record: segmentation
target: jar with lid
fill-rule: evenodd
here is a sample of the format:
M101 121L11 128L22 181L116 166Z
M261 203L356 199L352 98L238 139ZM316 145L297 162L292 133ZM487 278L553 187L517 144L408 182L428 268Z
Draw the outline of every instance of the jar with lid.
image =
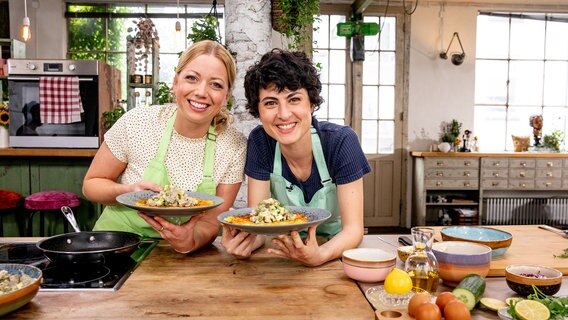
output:
M410 275L415 290L425 290L431 293L436 292L439 283L438 264L437 260L432 251L432 244L434 240L434 229L426 227L413 227L411 229L414 251L407 259L405 263L405 271Z

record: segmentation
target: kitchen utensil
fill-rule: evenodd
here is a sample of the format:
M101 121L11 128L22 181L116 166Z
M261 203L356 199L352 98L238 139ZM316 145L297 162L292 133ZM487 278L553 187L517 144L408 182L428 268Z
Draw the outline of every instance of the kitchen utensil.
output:
M407 236L400 236L398 239L399 243L406 246L412 246L412 240Z
M38 242L36 245L44 254L48 259L56 263L72 264L101 263L108 259L129 255L137 248L141 241L141 237L134 233L119 231L77 231L79 229L71 209L65 206L62 211L77 232L57 235L48 238Z
M539 225L538 228L550 231L561 235L565 238L568 238L568 230L563 230L548 226L549 225Z

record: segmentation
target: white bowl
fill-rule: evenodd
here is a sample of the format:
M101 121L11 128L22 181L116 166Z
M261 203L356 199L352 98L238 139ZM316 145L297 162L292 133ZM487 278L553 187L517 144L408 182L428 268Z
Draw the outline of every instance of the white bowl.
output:
M383 281L388 273L395 267L396 261L396 254L392 253L376 248L357 248L344 251L342 257L344 271L349 278L363 282L378 282Z

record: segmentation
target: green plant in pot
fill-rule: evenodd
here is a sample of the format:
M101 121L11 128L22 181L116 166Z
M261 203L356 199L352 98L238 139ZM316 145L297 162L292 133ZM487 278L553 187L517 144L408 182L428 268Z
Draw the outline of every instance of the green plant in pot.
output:
M158 82L158 88L156 92L156 103L160 105L162 105L168 103L174 102L173 94L172 93L169 86L164 82Z
M209 40L216 41L221 43L221 38L218 32L219 28L219 23L218 18L212 15L208 15L201 19L194 22L191 28L191 32L187 35L187 39L191 40L193 44L194 43L204 40Z
M563 142L564 132L561 130L555 130L551 133L543 136L543 140L542 142L544 147L556 151L560 151L560 148Z
M320 0L272 0L271 3L273 29L279 32L292 41L288 45L288 49L298 50L308 43L310 38L310 32L317 15L319 15L320 4Z
M126 112L122 107L118 106L115 107L115 108L109 111L107 111L103 112L102 117L102 124L103 128L107 130L111 128L118 119Z

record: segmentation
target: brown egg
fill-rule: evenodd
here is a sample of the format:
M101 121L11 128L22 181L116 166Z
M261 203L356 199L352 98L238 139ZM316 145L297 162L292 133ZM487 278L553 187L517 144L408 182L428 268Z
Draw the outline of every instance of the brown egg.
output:
M440 310L436 304L434 303L429 302L427 303L421 304L417 309L415 315L416 320L441 320L441 314Z
M408 312L411 317L414 317L417 309L420 305L426 303L430 303L430 294L426 293L419 293L412 296L413 297L409 300L408 307Z
M466 305L460 300L453 300L446 305L444 309L444 314L445 320L470 320L471 316L470 312Z
M458 298L451 292L447 291L439 294L438 295L436 299L436 304L439 308L443 316L444 314L444 309L447 304Z

